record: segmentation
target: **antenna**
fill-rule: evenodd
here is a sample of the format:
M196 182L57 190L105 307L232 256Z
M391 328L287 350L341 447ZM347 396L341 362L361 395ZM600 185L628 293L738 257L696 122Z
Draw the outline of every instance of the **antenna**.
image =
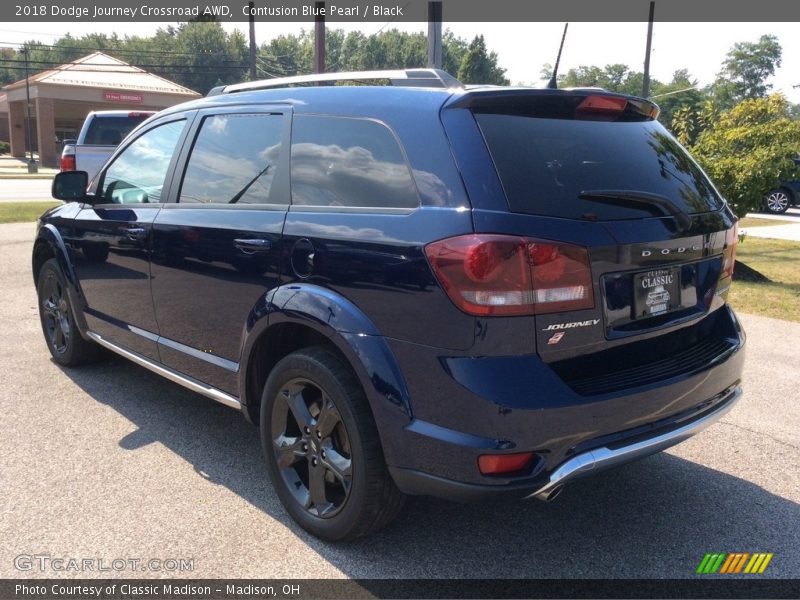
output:
M560 45L556 61L553 69L552 76L547 85L547 89L557 89L557 77L558 69L563 48L568 27L568 22L565 24Z

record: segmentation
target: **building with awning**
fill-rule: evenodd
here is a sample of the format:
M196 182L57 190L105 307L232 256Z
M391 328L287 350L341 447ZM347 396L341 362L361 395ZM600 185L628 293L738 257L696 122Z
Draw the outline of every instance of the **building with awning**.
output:
M87 114L95 110L129 110L133 111L158 110L201 96L197 92L100 52L96 52L77 60L30 76L29 81L32 124L32 149L38 151L41 164L45 166L57 166L62 140L76 137ZM22 158L29 149L26 144L26 83L24 79L1 88L0 95L5 95L5 102L0 103L0 119L7 121L7 133L12 155ZM0 133L6 128L0 126Z

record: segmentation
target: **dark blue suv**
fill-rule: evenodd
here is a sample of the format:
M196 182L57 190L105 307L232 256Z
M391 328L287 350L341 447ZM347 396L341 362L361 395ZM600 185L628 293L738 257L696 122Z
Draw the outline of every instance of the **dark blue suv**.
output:
M131 133L88 187L84 173L59 173L53 184L54 196L69 202L41 216L32 256L44 335L55 362L69 367L97 358L106 348L182 385L239 410L260 428L268 470L283 505L300 525L325 540L349 539L376 530L397 514L407 493L466 500L508 496L549 500L574 478L663 449L703 429L729 411L740 394L744 335L727 301L737 241L735 217L698 165L655 119L659 108L646 100L596 90L465 87L441 71L416 70L293 78L227 86L202 99L161 111Z

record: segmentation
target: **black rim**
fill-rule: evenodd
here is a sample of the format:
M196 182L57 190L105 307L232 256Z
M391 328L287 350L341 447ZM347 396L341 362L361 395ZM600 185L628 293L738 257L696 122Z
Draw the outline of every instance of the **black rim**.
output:
M278 393L273 407L272 426L273 450L280 474L293 497L306 511L317 517L329 518L339 513L348 499L352 485L352 457L350 441L339 412L328 395L316 384L305 378L297 378L286 383Z
M62 354L66 351L71 332L68 303L65 292L60 282L54 273L49 272L44 283L41 304L45 327L50 345L57 354Z

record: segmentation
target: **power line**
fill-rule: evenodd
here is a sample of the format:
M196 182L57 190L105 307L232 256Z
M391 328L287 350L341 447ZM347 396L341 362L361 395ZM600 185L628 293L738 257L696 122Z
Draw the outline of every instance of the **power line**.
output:
M184 64L151 64L131 63L130 67L141 68L191 68L214 69L237 69L246 68L246 65L206 65ZM56 68L62 66L66 67L63 71L75 70L71 65L83 67L93 66L97 67L118 66L105 63L79 62L81 63L69 62L65 63L57 61L36 61L30 60L28 64L46 65L42 68ZM27 61L16 59L0 59L0 65L7 63L24 63ZM106 69L96 69L100 71ZM234 61L225 61L228 62L236 62Z
M5 41L0 44L6 44L10 46L27 46L33 50L43 48L62 51L69 51L74 50L99 52L110 52L114 53L172 55L193 56L198 56L197 52L184 52L168 50L161 51L155 50L142 50L111 47L79 46L51 44L45 44L38 42L23 42L19 43L15 42ZM201 55L220 54L224 54L225 50L218 50L211 52L201 52ZM140 39L151 41L155 39L155 37ZM122 43L127 43L130 38L126 38ZM62 38L59 39L77 39L75 38Z
M664 93L650 96L650 99L664 97L681 93L697 89L697 86L693 86L686 88L682 89Z
M105 70L99 71L96 69L76 69L58 70L59 73L103 73L101 74L112 73L129 74L136 73L129 70ZM163 72L171 76L184 75L208 75L215 73L212 71L205 71L203 72L191 71L185 70L167 70ZM15 66L13 67L5 67L6 70L15 71L25 71L25 68L20 66ZM32 78L48 71L45 70L30 74Z

